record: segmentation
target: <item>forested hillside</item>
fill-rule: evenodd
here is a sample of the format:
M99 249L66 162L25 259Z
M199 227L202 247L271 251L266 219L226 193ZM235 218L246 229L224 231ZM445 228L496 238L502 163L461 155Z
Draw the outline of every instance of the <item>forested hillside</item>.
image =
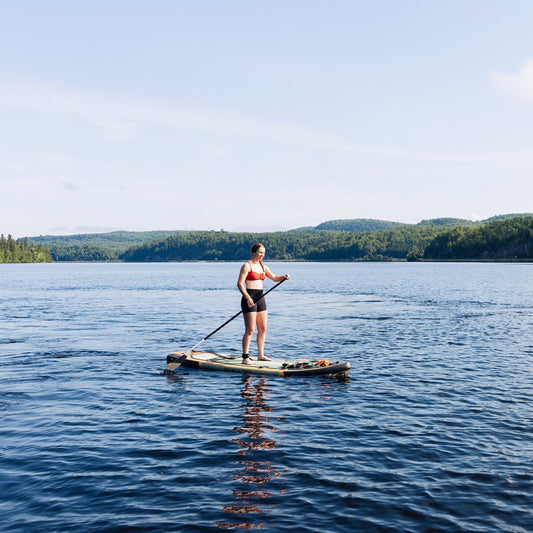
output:
M474 259L489 260L533 259L533 216L496 220L485 225L477 227L469 227L459 226L443 232L438 235L429 243L424 252L424 259L441 260L457 260Z
M409 224L367 219L340 220L325 222L315 227L303 228L282 232L256 233L232 233L224 231L195 231L119 232L65 236L44 236L27 239L31 244L50 245L52 259L59 261L182 261L241 260L248 257L251 244L258 241L266 245L269 260L327 261L453 260L527 260L531 258L531 227L533 215L502 215L479 222L453 218L440 218L424 220L416 224Z
M527 259L531 257L531 231L533 216L498 220L476 226L456 226L449 229L450 223L405 225L386 230L359 232L319 230L254 234L219 232L192 232L175 236L128 250L123 257L125 261L156 261L241 260L249 255L249 249L252 243L258 241L266 245L269 260L338 261L350 261L365 260L369 261L398 260L488 259L493 260Z
M473 225L477 223L464 219L452 218L447 217L443 218L439 218L423 220L415 225L411 224L373 219L344 219L327 221L318 225L313 229L320 230L349 231L354 232L363 232L396 229L402 227L425 226L447 227L451 227L459 225Z
M0 263L24 263L47 262L51 262L52 258L48 249L40 244L29 244L26 239L20 240L14 240L10 234L6 239L3 233L0 237Z
M342 219L338 220L334 220L323 222L313 229L320 230L348 231L357 232L375 231L389 229L404 225L404 224L398 222L378 220L376 219Z
M223 231L208 231L204 232L192 232L175 236L153 243L148 243L129 250L124 254L124 261L155 261L240 260L249 256L251 245L258 240L268 248L268 257L272 260L305 260L308 251L329 241L337 236L338 232L316 231L283 232L267 233L231 233Z
M116 231L107 233L81 234L61 236L48 235L28 238L29 242L47 246L54 261L120 261L123 255L130 247L152 241L163 239L179 232L176 231L149 231L143 232Z

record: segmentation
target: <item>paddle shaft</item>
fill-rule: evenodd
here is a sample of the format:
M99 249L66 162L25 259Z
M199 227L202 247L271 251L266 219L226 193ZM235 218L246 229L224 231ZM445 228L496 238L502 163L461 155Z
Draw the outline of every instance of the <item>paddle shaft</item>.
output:
M206 336L196 344L192 348L185 353L188 354L192 353L196 347L197 347L202 343L220 330L237 317L244 312L241 310L213 331ZM254 305L272 291L284 282L287 279L285 278L279 282L263 294L256 300L254 300Z

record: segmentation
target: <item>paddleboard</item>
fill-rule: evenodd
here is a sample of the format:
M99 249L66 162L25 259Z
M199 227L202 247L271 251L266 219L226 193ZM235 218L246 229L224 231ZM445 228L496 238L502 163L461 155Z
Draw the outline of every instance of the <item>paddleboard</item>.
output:
M346 374L350 368L350 362L340 362L324 359L320 360L310 359L274 359L270 361L259 361L255 360L253 365L242 364L242 356L234 354L221 354L199 351L194 351L189 354L185 352L175 352L167 356L167 366L164 374L174 374L180 364L187 367L205 370L224 371L281 376L305 376L328 375L339 375Z

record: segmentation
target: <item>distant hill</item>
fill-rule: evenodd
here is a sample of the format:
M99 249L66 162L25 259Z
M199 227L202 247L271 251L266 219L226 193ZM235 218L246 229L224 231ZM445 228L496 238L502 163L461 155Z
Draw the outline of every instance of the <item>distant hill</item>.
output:
M489 223L494 221L511 219L513 218L517 218L533 216L533 213L523 213L519 214L508 214L493 216L481 222L485 223Z
M187 233L183 231L166 231L162 230L141 232L125 231L117 231L106 233L82 234L59 236L49 235L26 238L29 243L42 245L50 249L50 253L54 261L115 261L120 260L123 254L131 247L167 238L180 233Z
M485 220L475 222L463 219L446 217L423 220L415 224L373 219L343 219L326 221L314 227L305 227L279 232L251 233L231 233L223 231L152 231L140 232L118 231L106 233L28 237L26 242L48 248L54 261L160 261L239 260L247 256L251 244L255 241L262 242L267 246L269 260L353 261L366 260L400 260L445 259L451 248L436 237L442 234L451 239L457 239L461 232L445 233L457 228L464 230L479 228L498 222L527 218L525 214L497 215ZM493 236L496 231L501 242L498 249L485 253L482 236L489 233L475 234L479 246L475 251L472 247L459 253L454 246L454 257L461 258L475 252L474 256L489 259L528 258L529 248L522 250L523 241L513 240L506 249L507 227L502 226L490 231Z
M158 230L160 231L144 231L139 232L129 231L116 231L104 233L93 233L66 235L57 236L53 235L27 237L29 243L37 243L49 246L55 245L76 244L88 244L112 246L120 247L144 243L154 240L162 239L178 233L181 231Z
M514 216L494 219L488 223L472 227L464 226L457 226L439 233L429 242L424 251L424 258L436 260L529 260L533 259L533 216Z
M461 225L474 225L475 222L466 219L452 218L442 217L444 218L439 218L423 220L417 224L423 226L446 227L451 227Z
M375 219L341 219L337 220L333 220L324 222L314 227L315 230L327 230L342 231L361 232L385 230L403 225L402 223Z
M522 213L520 214L513 214L497 215L481 221L474 221L466 219L448 217L444 217L429 219L425 219L415 224L402 223L398 222L375 219L344 219L325 221L311 229L320 230L347 231L356 232L378 231L392 229L402 227L409 227L416 226L450 228L458 226L474 226L486 224L495 221L531 216L531 213ZM310 228L298 228L301 230L309 230Z

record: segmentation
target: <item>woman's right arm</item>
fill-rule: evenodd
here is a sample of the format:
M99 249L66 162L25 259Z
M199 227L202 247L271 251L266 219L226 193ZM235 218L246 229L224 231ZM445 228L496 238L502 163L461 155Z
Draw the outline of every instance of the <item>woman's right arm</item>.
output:
M246 277L248 273L248 265L246 262L241 268L238 279L237 285L239 290L250 306L251 301L253 306L253 301L250 296L247 292L245 282Z

